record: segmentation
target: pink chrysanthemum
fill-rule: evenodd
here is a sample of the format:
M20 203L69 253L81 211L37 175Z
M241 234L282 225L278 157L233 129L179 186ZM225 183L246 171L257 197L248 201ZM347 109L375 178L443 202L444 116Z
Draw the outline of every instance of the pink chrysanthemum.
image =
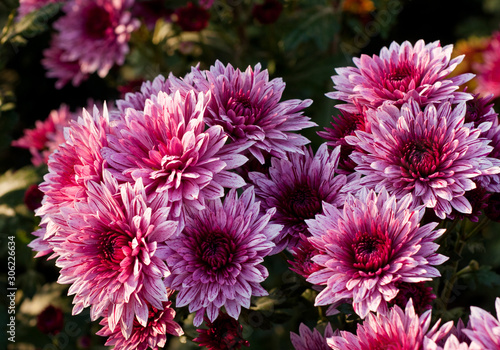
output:
M412 283L404 282L396 282L396 287L399 291L395 298L390 302L401 307L401 308L405 307L410 299L413 301L414 307L416 313L421 314L426 311L432 308L432 303L436 296L433 292L433 288L425 285L425 282Z
M341 146L340 158L338 168L338 173L348 174L353 173L356 165L349 156L354 151L355 147L350 145L346 142L345 137L349 135L353 135L356 130L366 131L365 118L363 113L352 113L342 110L341 110L339 116L333 117L334 121L331 122L332 128L325 128L325 131L316 132L318 135L327 141L327 145L335 147Z
M134 0L71 0L63 7L64 15L55 22L53 26L58 30L57 46L64 51L61 56L61 61L78 62L81 72L85 74L98 73L100 77L106 76L113 65L122 65L129 50L128 43L131 33L138 28L140 24L138 20L131 17L129 10Z
M432 104L427 105L423 111L417 102L411 100L400 108L390 105L384 105L376 111L372 110L366 114L371 126L371 133L356 131L356 136L347 136L346 141L362 150L356 151L350 156L358 165L355 170L364 175L360 182L377 191L384 187L398 199L411 192L417 204L423 204L429 208L433 208L437 216L442 219L451 213L452 207L462 213L470 214L472 209L469 202L463 194L475 188L475 183L470 179L482 175L498 174L500 170L496 159L487 157L492 149L485 138L480 138L481 130L470 125L464 125L465 103L461 103L453 108L449 102L444 102L436 106Z
M205 322L208 329L198 329L196 330L199 334L197 338L193 339L193 342L197 342L200 346L205 347L209 350L232 350L241 349L242 346L250 346L249 342L243 338L243 326L236 320L225 313L221 312L215 321L211 322L205 316Z
M295 350L331 350L327 343L327 339L335 335L339 335L338 331L333 332L332 327L330 323L328 323L324 330L324 334L323 334L315 328L312 332L305 324L301 323L299 327L299 334L293 333L295 332L290 332L290 339Z
M432 340L428 338L425 338L423 344L423 349L428 350L470 350L469 346L467 342L460 342L458 338L454 335L450 335L446 340L443 345L444 346L439 346L437 343Z
M356 335L345 331L341 331L340 335L332 337L326 340L333 350L372 350L379 349L420 350L429 349L423 345L427 339L437 342L448 334L453 325L452 321L446 323L439 328L440 320L435 323L433 327L429 330L431 319L431 310L427 311L419 317L414 311L411 299L406 306L404 312L398 305L391 308L387 314L376 314L369 313L367 318L362 324L358 324Z
M340 150L340 146L329 152L326 142L320 146L315 155L312 148L303 147L300 153L290 153L286 159L271 158L271 166L268 170L269 175L250 171L249 176L255 187L256 196L260 200L263 209L276 208L276 214L272 217L273 222L283 225L283 229L275 240L276 247L271 254L278 253L287 247L290 249L296 246L300 238L299 234L309 236L305 220L313 218L322 212L322 203L326 202L338 207L342 207L346 194L344 190L348 177L336 173Z
M70 112L69 107L63 104L58 110L52 110L45 121L36 121L34 129L28 129L24 130L24 135L19 139L12 142L12 146L28 149L32 156L31 160L34 166L39 166L48 162L49 156L59 145L65 141L63 128L68 126L70 120L76 119L75 115Z
M300 234L300 239L297 245L291 249L293 257L292 260L287 260L290 265L290 269L300 275L307 279L312 273L322 269L322 267L311 260L316 255L320 254L319 250L312 245L309 241L307 236Z
M363 318L371 311L386 312L388 303L399 293L395 282L407 282L414 283L429 280L440 275L439 271L431 265L439 265L448 258L436 253L438 245L432 242L444 233L444 229L434 230L438 223L430 223L423 226L419 224L426 209L422 206L413 209L413 197L409 194L398 200L384 189L378 195L373 191L362 188L356 196L348 194L342 212L331 204L324 203L324 214L316 216L316 220L306 220L312 237L308 239L322 253L312 259L323 268L313 274L306 280L316 285L326 286L316 298L315 305L334 305L343 299L352 299L354 311Z
M371 108L377 108L387 101L399 107L412 97L422 105L444 101L453 97L456 103L470 99L470 94L456 91L460 86L471 79L474 75L469 73L452 77L448 76L463 59L463 55L450 60L453 48L451 44L441 48L439 41L427 44L422 40L418 40L414 46L406 41L400 45L394 41L388 48L384 47L378 56L363 55L359 58L354 58L353 61L357 68L353 67L336 68L337 75L332 78L336 91L326 94L330 98L347 102L347 104L340 104L335 107L352 112L356 112L354 105Z
M205 130L204 113L209 94L189 92L183 97L179 91L169 95L161 91L145 101L144 111L127 108L125 114L115 128L115 135L108 135L109 147L102 150L114 174L119 180L133 182L141 178L149 194L160 195L166 191L173 208L173 216L179 218L182 227L185 211L189 206L199 210L203 208L205 200L224 196L224 188L238 188L244 186L245 182L239 175L228 171L242 165L248 158L231 152L222 152L221 149L227 138L220 126L214 126Z
M74 208L63 208L63 214L68 226L65 240L54 246L54 250L60 255L56 264L61 269L58 283L71 285L67 294L75 294L73 313L78 313L86 306L91 305L91 318L94 320L103 315L106 310L110 330L114 330L118 322L124 335L129 336L132 331L134 317L145 328L147 321L147 303L161 310L163 301L167 301L167 294L162 279L169 275L169 271L165 263L165 241L176 232L177 222L166 220L169 213L168 200L166 196L158 197L149 204L141 179L137 180L133 187L128 183L120 185L108 171L104 171L102 183L89 182L87 191L88 197L86 201L75 203Z
M65 58L65 50L62 49L59 44L60 40L59 35L55 34L51 41L50 47L43 51L44 58L40 61L47 71L46 76L49 78L53 78L57 79L55 85L57 89L63 88L70 80L73 86L79 86L84 81L88 79L89 74L81 71L79 62L76 60L69 60Z
M147 321L145 325L140 324L137 320L134 320L132 331L130 336L127 339L118 327L114 331L109 328L109 324L107 316L99 322L104 327L95 334L108 338L105 344L107 346L114 346L113 350L143 350L150 349L157 350L165 347L167 339L167 333L176 336L180 336L184 334L183 330L178 323L174 321L175 314L175 310L171 308L171 302L163 302L161 308L157 308L151 305L146 305L147 312L145 316Z
M37 210L36 215L42 218L39 230L33 233L37 238L28 245L38 252L37 257L52 253L50 240L54 239L58 242L61 238L53 237L59 234L60 228L67 225L62 215L62 207L73 207L74 202L85 201L87 197L87 185L89 181L99 182L102 177L102 171L104 167L104 161L100 151L102 147L107 144L106 135L109 130L109 118L107 108L105 105L101 113L95 106L92 115L83 109L82 117L75 121L70 122L69 126L65 133L65 141L50 155L48 163L48 172L44 177L44 182L38 187L45 194L41 207Z
M207 202L206 208L200 211L192 212L186 219L186 227L180 236L168 242L168 251L167 264L172 273L166 280L168 287L179 291L176 301L176 307L189 306L189 312L196 312L193 324L198 327L202 322L205 311L209 320L213 322L219 314L219 310L224 306L227 314L237 320L242 306L249 309L251 296L263 296L269 294L259 284L268 277L268 271L261 263L274 247L272 241L282 227L268 223L275 210L271 209L264 215L260 214L259 202L255 202L254 190L250 186L238 199L236 190L232 189L225 198L224 203L219 199Z
M500 298L496 298L495 305L497 316L496 318L486 311L480 308L472 306L467 329L462 331L471 339L470 350L496 350L500 349Z
M500 54L499 56L500 48L500 32L495 32L489 41L487 47L482 54L482 63L476 63L473 68L477 71L477 78L476 76L477 85L475 92L485 95L493 94L495 98L500 96Z
M264 164L264 152L280 158L286 158L286 152L302 152L300 147L310 142L306 137L292 132L317 125L307 117L302 115L303 109L309 106L312 102L311 100L292 100L280 101L286 84L279 77L269 81L268 70L262 70L259 63L253 68L249 67L243 72L230 65L224 66L219 60L208 71L200 72L195 72L195 85L199 90L212 92L212 98L208 106L206 116L208 125L221 125L229 136L232 142L245 145L251 154Z

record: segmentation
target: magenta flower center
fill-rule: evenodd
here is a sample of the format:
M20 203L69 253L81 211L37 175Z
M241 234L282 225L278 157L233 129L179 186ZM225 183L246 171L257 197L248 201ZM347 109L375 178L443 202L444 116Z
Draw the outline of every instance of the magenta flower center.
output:
M415 87L419 86L420 80L420 74L416 72L415 68L407 64L404 63L399 66L395 67L391 67L389 71L385 75L382 80L384 88L391 92L397 90L402 92L406 92L415 89Z
M128 247L129 245L130 238L126 235L120 232L108 232L100 237L99 242L98 249L101 255L102 260L109 265L119 268L120 262L125 258L125 254L123 252L122 247Z
M111 17L109 12L104 8L100 6L95 6L87 10L85 24L85 34L89 36L92 39L96 40L105 38L110 30L112 30L113 26L111 22Z
M287 191L282 198L282 203L284 211L287 212L290 218L295 218L301 222L305 219L314 218L316 214L321 213L321 200L318 191L307 184L298 184Z
M426 178L435 172L439 163L440 153L437 145L430 140L423 140L419 141L411 141L402 147L401 162L403 167L408 171L408 175L415 179Z
M376 272L387 264L390 258L391 250L391 242L386 233L377 230L375 233L363 232L358 232L351 246L354 258L354 262L353 266L366 272Z
M199 243L198 250L198 256L203 265L209 270L218 270L225 267L232 262L236 248L235 242L226 234L221 232L213 232L208 235Z

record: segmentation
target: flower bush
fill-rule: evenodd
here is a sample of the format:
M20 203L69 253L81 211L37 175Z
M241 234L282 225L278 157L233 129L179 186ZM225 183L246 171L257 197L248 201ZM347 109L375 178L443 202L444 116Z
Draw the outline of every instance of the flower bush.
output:
M498 235L500 183L499 120L495 105L497 97L498 28L491 26L478 47L426 38L397 38L404 18L416 6L395 0L323 2L296 1L176 2L125 0L96 0L22 1L5 4L8 15L2 17L0 107L5 165L0 180L0 224L9 271L3 276L10 303L7 307L7 349L196 349L367 349L500 350L500 239ZM500 17L500 10L489 4L477 12ZM460 25L474 25L472 13ZM24 71L34 69L29 79Z

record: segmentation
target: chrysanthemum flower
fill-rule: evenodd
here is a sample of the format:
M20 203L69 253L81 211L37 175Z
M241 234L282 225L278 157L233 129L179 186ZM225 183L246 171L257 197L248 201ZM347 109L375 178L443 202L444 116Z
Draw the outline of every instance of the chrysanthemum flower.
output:
M490 313L480 308L472 306L467 329L462 331L471 339L470 350L483 350L488 349L495 350L500 349L500 298L496 298L495 305L497 316L497 318L493 317Z
M208 125L221 125L233 143L242 143L260 162L264 164L264 152L280 158L286 158L286 152L301 152L300 147L310 142L306 137L290 131L297 131L317 125L307 117L302 115L303 109L309 106L312 102L311 100L292 100L280 101L286 84L279 77L269 81L269 75L267 70L262 70L259 63L253 68L249 67L243 72L230 65L224 66L219 60L208 71L198 72L195 82L197 88L203 91L211 91L212 97L207 109L206 117Z
M141 178L150 195L161 195L166 192L173 208L173 215L183 223L184 212L189 206L199 210L203 208L205 200L224 196L224 188L241 188L245 183L239 175L228 171L242 165L248 158L231 152L222 152L221 149L227 138L220 126L214 126L205 130L204 113L209 94L189 92L184 96L178 91L170 95L161 91L145 101L144 111L127 108L125 114L115 127L115 135L108 135L109 147L102 150L114 174L119 180L133 182Z
M57 89L63 88L70 80L73 86L79 86L84 81L88 79L89 74L81 71L79 62L76 60L68 60L65 56L65 50L60 47L60 43L59 34L54 34L49 47L42 52L44 56L41 61L42 64L47 71L45 77L57 79L55 85Z
M315 328L312 332L304 323L301 323L299 327L299 334L293 333L295 332L290 332L290 339L295 350L331 350L327 343L327 339L335 335L339 335L337 330L334 334L330 323L328 323L324 330L324 334L323 334Z
M100 77L106 76L113 65L122 65L129 50L128 43L131 33L138 28L140 24L138 20L131 17L129 10L134 0L70 0L63 8L64 15L55 22L53 26L58 30L59 39L57 43L58 47L64 51L61 57L62 61L78 62L82 73L87 74L97 72Z
M146 305L147 310L146 317L147 321L145 325L140 324L136 319L134 321L131 335L127 339L118 327L114 331L110 329L107 316L99 322L104 327L95 334L108 338L105 344L107 346L114 346L113 350L142 350L151 349L155 350L164 348L167 340L167 333L176 336L181 336L184 332L178 323L174 321L175 314L175 310L171 308L171 302L163 302L161 308L157 308L151 305Z
M423 349L428 350L470 350L469 345L467 342L460 342L458 338L454 335L450 335L446 340L443 345L444 346L439 346L437 343L432 340L428 338L424 338L423 347Z
M312 261L312 257L321 253L309 242L307 235L300 234L300 239L297 245L291 249L293 257L292 260L287 260L290 265L290 269L300 275L307 279L312 273L317 271L321 269L322 267Z
M283 225L283 229L280 234L275 240L276 247L271 254L279 253L282 249L295 247L300 239L299 234L309 236L305 220L313 218L322 212L322 202L326 202L338 207L342 207L346 194L343 190L346 184L347 176L336 174L340 150L339 146L330 152L324 142L314 155L312 148L303 147L300 153L290 153L286 159L271 158L271 166L268 171L269 176L256 172L250 172L249 176L255 187L256 196L260 200L263 209L276 208L276 214L272 217L273 222Z
M429 330L431 319L431 309L420 316L414 312L412 301L410 300L403 311L399 306L392 307L386 315L381 313L375 314L369 313L367 318L362 324L358 324L356 335L342 330L340 334L327 339L328 344L334 350L386 349L389 345L391 349L406 350L421 350L426 349L423 342L427 339L437 342L447 335L453 325L452 321L446 323L440 327L440 320L435 323L433 327Z
M268 277L268 271L261 263L274 247L272 241L282 227L268 223L275 210L269 209L266 214L260 215L259 202L255 202L254 190L250 186L238 199L236 190L232 189L225 198L224 203L219 199L208 201L205 210L194 211L187 216L185 229L180 236L168 242L167 255L167 264L172 273L166 280L168 287L179 291L176 297L176 307L189 306L189 312L196 312L193 324L198 327L202 322L205 311L210 322L214 322L219 314L219 310L224 306L227 314L237 320L242 306L249 309L251 296L263 296L269 293L259 285Z
M250 345L248 341L244 339L242 334L243 328L239 322L223 312L221 312L215 321L211 322L205 316L205 322L208 329L199 329L195 330L200 334L192 341L197 343L201 346L205 347L209 350L232 350L241 349L242 346L248 346Z
M348 144L344 137L351 135L355 135L355 130L368 131L365 122L364 113L355 112L352 113L342 110L338 116L332 118L335 120L331 122L332 128L325 128L325 131L321 131L317 132L318 135L327 141L327 145L335 147L341 146L339 162L338 168L338 172L342 174L352 174L356 165L349 156L354 151L355 147Z
M114 330L118 322L123 333L129 335L135 318L145 328L147 321L147 303L161 310L163 301L167 301L167 293L162 280L170 273L165 263L165 241L176 232L177 223L166 219L169 213L168 200L166 196L158 197L149 204L141 179L135 182L134 187L129 183L119 184L105 169L102 183L89 182L86 201L75 203L73 208L63 208L63 214L68 226L65 240L54 246L54 250L60 255L56 264L61 269L58 283L71 285L67 294L75 294L73 314L79 313L86 306L91 305L91 318L94 320L103 315L106 310L110 330Z
M486 48L482 53L483 62L478 63L473 67L477 72L477 78L476 76L477 86L475 92L485 95L493 94L496 97L500 96L500 55L498 54L500 51L500 32L495 32L491 37Z
M62 207L73 207L74 202L85 201L87 197L87 185L89 181L99 182L102 178L102 173L104 166L104 162L100 149L107 144L106 135L109 131L109 118L107 108L105 105L102 112L95 106L92 115L84 109L80 119L71 122L65 133L65 141L50 155L48 163L48 172L44 177L44 181L39 187L44 194L42 205L35 214L42 218L39 230L33 234L38 237L28 245L38 252L37 257L52 252L50 241L56 234L60 234L60 228L68 225L62 214ZM59 237L57 241L63 239Z
M456 103L470 99L469 93L457 92L458 87L472 78L474 74L464 74L452 77L448 76L463 59L463 55L450 60L453 48L451 44L441 48L439 41L426 44L423 40L419 40L413 45L406 41L400 45L394 41L388 48L384 47L379 54L372 57L365 55L352 59L357 68L353 67L336 68L337 75L332 77L336 91L326 94L330 98L347 102L348 104L338 104L337 108L352 108L352 104L357 104L371 108L377 108L387 101L399 107L411 97L423 105L440 102L453 97Z
M68 106L63 104L56 110L52 110L45 121L36 121L34 129L28 129L24 130L24 136L12 142L12 146L28 149L32 156L31 160L34 166L39 166L43 164L47 164L50 155L59 145L65 141L64 136L64 127L68 127L70 120L77 119L70 111Z
M397 296L390 302L401 307L401 308L405 307L410 299L412 300L414 307L416 313L421 314L426 311L432 308L432 301L437 297L433 293L433 288L425 285L425 282L412 283L404 282L396 282L395 286L399 290Z
M324 214L316 216L316 219L306 221L312 236L308 239L322 253L313 258L314 262L320 265L322 269L312 274L306 281L325 287L316 298L315 305L334 305L341 299L352 299L354 311L363 318L371 311L386 312L387 304L399 293L395 282L405 282L414 283L429 280L440 275L439 271L431 265L439 265L448 258L436 253L438 245L432 242L444 233L444 229L434 230L438 223L430 223L423 226L419 224L426 209L422 206L413 208L413 196L409 194L398 200L384 189L378 195L373 191L362 188L356 196L348 194L342 212L331 204L325 203L323 208Z
M475 188L475 184L471 179L480 175L490 175L499 173L500 169L495 159L487 157L492 149L488 140L480 137L481 129L464 124L465 103L461 103L453 108L449 102L444 102L436 106L432 104L427 105L423 111L416 101L411 100L400 108L390 105L384 105L376 111L372 110L366 114L371 126L371 133L357 131L355 136L346 136L347 143L357 146L361 151L354 151L351 157L358 165L355 170L364 175L360 182L377 191L384 187L398 199L411 192L417 204L423 204L429 208L433 208L437 216L442 219L451 213L452 207L462 213L470 214L472 209L464 193Z

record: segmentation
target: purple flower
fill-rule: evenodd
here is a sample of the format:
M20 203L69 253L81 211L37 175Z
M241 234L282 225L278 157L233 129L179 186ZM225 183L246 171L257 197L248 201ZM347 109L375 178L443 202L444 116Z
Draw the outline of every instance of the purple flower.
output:
M367 118L371 126L371 132L356 131L356 136L346 136L347 143L357 146L361 151L354 151L351 157L358 165L355 170L364 175L360 183L378 191L383 187L399 199L410 192L417 204L423 204L429 208L433 208L439 218L444 219L454 209L462 213L471 214L472 208L464 193L477 187L471 179L480 175L488 175L500 173L500 169L495 159L487 157L492 149L487 139L480 138L481 130L470 125L464 125L465 103L461 103L454 107L448 101L438 105L428 104L423 111L416 101L411 100L400 108L390 105L385 105L377 110L368 111Z
M427 311L419 317L414 311L412 302L410 300L403 311L398 305L391 308L387 314L376 314L369 313L367 317L362 324L358 324L356 335L342 330L339 335L335 335L327 340L332 350L387 349L389 344L391 349L406 350L429 349L423 345L428 340L437 342L447 335L453 325L452 321L448 322L440 327L440 320L435 323L433 327L429 330L431 319L431 310Z
M365 55L352 59L356 67L336 68L337 75L332 77L336 91L328 93L327 96L333 99L348 102L348 104L341 104L336 107L352 112L356 110L352 104L363 107L376 108L380 106L386 101L399 107L411 97L422 105L441 102L453 97L456 103L470 99L470 94L456 91L460 86L472 78L474 74L463 74L452 77L448 76L463 59L464 55L449 60L453 49L452 45L441 47L438 41L427 44L422 40L418 40L414 46L407 41L400 45L394 41L388 48L384 47L379 54L372 57Z
M63 330L64 326L64 315L62 310L58 307L52 305L48 305L37 317L37 324L36 322L37 327L42 333L54 335L58 333Z
M171 334L175 336L181 336L184 332L178 323L174 321L175 314L175 310L171 308L171 302L163 302L160 308L155 307L151 305L146 305L147 312L145 316L147 321L145 326L134 319L131 335L127 337L122 333L118 326L114 331L109 328L109 323L107 317L103 318L99 323L104 327L95 334L109 338L104 345L113 347L114 350L127 350L131 349L138 350L156 349L164 348L167 340L167 334Z
M399 290L396 296L391 302L401 307L401 308L405 307L410 299L413 301L414 307L416 313L421 314L427 310L432 309L432 302L437 297L433 293L433 287L427 287L424 282L413 283L403 282L396 282L396 287Z
M462 331L471 339L470 350L500 349L500 298L496 298L495 305L497 316L497 318L493 317L489 312L477 307L471 306L471 313L469 319L469 324L467 328Z
M175 21L180 27L184 31L192 31L199 32L207 27L210 14L206 8L196 5L189 1L186 6L182 7L176 9L175 14Z
M291 249L293 257L293 259L287 261L290 265L290 269L300 275L307 279L312 273L322 269L322 267L311 260L315 255L321 254L309 241L306 235L300 234L300 239L297 245Z
M276 158L271 158L271 166L268 170L269 176L256 172L250 172L249 176L255 187L256 196L260 200L263 209L276 208L276 214L272 217L273 222L283 225L283 229L275 240L276 247L271 254L278 253L287 247L290 249L298 244L300 234L309 236L305 220L313 218L322 212L322 202L326 202L338 207L342 207L346 194L344 190L346 183L346 176L336 174L340 148L330 152L326 144L322 144L314 156L312 148L303 147L300 153L289 153L287 158L282 159Z
M312 332L304 323L301 323L299 329L299 334L293 333L295 332L290 332L290 338L295 350L329 350L330 348L327 343L327 339L335 335L339 335L338 331L333 332L332 328L330 323L328 323L324 330L324 334L323 334L315 328Z
M312 260L323 268L311 274L307 281L325 287L316 298L315 305L334 305L344 299L352 299L354 311L363 318L371 311L383 312L387 310L387 303L396 297L398 290L396 282L414 283L429 280L440 275L439 271L431 265L439 265L448 258L436 253L439 246L432 242L444 233L444 229L434 230L438 223L430 223L423 226L419 224L426 209L422 206L413 208L413 197L409 194L398 200L384 189L378 195L373 191L362 188L356 196L348 194L342 211L329 203L324 204L324 214L316 216L316 219L306 221L312 236L308 239L322 254L316 255Z
M129 50L128 43L131 33L139 27L139 20L131 18L129 10L134 0L70 0L63 8L64 15L55 22L53 26L58 32L57 46L64 51L61 55L61 61L78 62L82 74L89 74L97 72L100 77L106 76L113 65L122 65Z
M223 305L231 318L238 319L242 306L249 309L251 296L263 296L268 294L260 285L268 276L268 271L261 263L274 247L272 241L282 227L268 223L275 210L271 209L264 215L260 215L259 202L255 202L254 190L250 186L238 199L236 190L232 189L225 198L224 203L219 199L208 201L205 209L191 212L186 218L186 227L180 236L168 242L167 257L167 264L172 273L166 280L167 285L171 288L179 291L176 298L176 307L189 306L189 312L196 312L193 324L198 327L202 322L205 311L210 322L215 322Z
M224 188L239 188L246 184L239 175L227 170L236 168L245 162L248 158L231 152L223 152L221 149L227 138L220 126L214 126L205 130L204 113L209 94L189 92L184 96L178 91L170 95L161 91L145 101L144 111L128 108L115 128L115 135L108 135L109 147L103 149L103 153L115 176L121 181L134 182L141 178L150 196L161 196L166 192L173 209L173 217L179 218L182 228L185 210L190 206L198 210L204 208L205 199L212 199L224 196Z
M195 85L199 90L212 92L212 98L208 105L206 116L208 125L221 125L233 143L242 144L263 164L264 160L263 152L282 158L286 158L286 152L302 152L300 147L310 142L306 137L290 131L297 131L317 125L301 114L302 110L311 104L312 100L292 100L280 101L286 84L279 77L269 81L269 75L267 70L261 70L261 65L257 64L252 70L250 66L243 72L229 64L225 67L219 60L207 71L195 73Z
M75 203L73 208L62 208L63 214L68 224L67 231L62 235L67 238L53 247L60 256L57 261L57 266L61 268L58 283L71 284L68 294L75 294L73 314L79 313L86 306L91 305L91 317L94 321L108 310L107 318L109 323L109 328L113 331L119 322L122 332L128 336L132 331L134 317L145 328L147 321L147 303L161 310L163 301L167 301L167 293L162 280L170 273L165 263L166 240L177 231L177 222L165 220L169 214L168 200L167 196L157 197L149 204L141 179L135 182L134 186L128 183L120 185L105 169L102 183L90 182L88 185L87 200Z

